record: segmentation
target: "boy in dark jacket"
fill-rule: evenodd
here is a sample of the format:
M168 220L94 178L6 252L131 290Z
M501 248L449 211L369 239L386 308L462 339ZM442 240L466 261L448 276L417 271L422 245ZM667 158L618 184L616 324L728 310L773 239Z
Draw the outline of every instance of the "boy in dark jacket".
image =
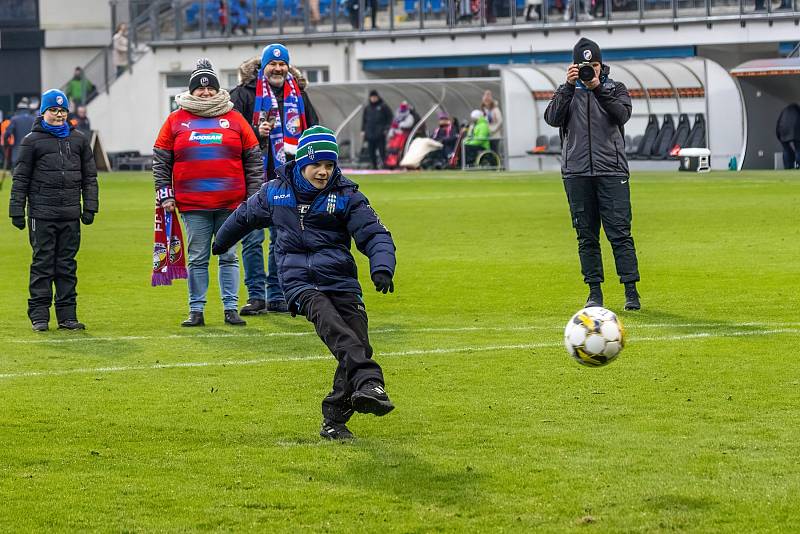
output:
M94 156L86 136L69 125L67 118L69 103L64 92L53 89L44 93L41 99L40 116L36 118L32 131L21 142L19 157L14 170L9 212L13 225L21 230L25 228L25 213L26 203L29 220L29 237L33 252L30 274L30 294L28 313L34 331L47 331L50 314L49 309L53 299L53 285L55 285L55 308L59 328L73 330L85 329L84 325L77 320L76 309L77 265L75 259L80 243L80 222L91 225L98 210L98 189Z
M338 361L331 392L322 402L323 423L320 435L327 439L349 439L354 436L345 425L355 411L383 416L394 408L385 391L381 367L373 360L368 337L368 321L357 276L356 264L350 250L351 239L355 240L357 248L369 258L371 277L377 291L385 293L394 291L395 248L390 232L382 223L357 185L343 176L337 166L338 148L333 131L316 125L305 131L300 138L295 160L277 170L278 178L270 181L229 217L217 233L212 253L223 253L255 228L275 227L276 233L275 249L280 282L291 310L304 316L315 325L316 331Z

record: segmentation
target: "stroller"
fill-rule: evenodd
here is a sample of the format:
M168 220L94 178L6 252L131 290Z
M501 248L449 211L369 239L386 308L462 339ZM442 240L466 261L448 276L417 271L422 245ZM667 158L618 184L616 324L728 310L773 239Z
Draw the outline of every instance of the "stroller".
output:
M403 151L410 132L409 130L402 129L394 131L387 142L386 153L384 164L385 168L390 169L397 168L403 155Z

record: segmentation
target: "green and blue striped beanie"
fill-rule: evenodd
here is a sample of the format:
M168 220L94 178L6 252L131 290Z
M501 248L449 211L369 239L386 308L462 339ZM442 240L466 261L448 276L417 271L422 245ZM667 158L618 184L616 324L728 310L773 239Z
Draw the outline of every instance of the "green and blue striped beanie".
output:
M297 167L301 169L310 164L322 161L330 161L337 162L339 153L335 135L333 131L327 128L320 126L313 126L303 132L299 140L297 150L295 156Z

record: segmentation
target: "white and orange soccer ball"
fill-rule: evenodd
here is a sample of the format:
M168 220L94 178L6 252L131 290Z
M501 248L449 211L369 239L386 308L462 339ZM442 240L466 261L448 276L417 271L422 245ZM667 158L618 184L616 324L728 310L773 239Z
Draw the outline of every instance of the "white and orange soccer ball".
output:
M579 363L586 366L595 367L607 365L616 359L624 347L625 343L625 332L621 321L614 312L601 307L589 307L580 310L572 316L565 327L564 336L564 342L568 353Z

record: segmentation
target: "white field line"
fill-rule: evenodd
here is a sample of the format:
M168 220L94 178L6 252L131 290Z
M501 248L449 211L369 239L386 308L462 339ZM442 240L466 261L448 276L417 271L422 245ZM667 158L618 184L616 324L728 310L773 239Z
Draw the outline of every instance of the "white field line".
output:
M285 362L325 360L332 359L331 355L300 355L284 357L241 360L230 360L211 362L183 362L134 366L99 367L58 370L32 371L0 374L0 379L9 379L31 377L45 377L78 374L97 374L136 371L189 368L243 366ZM379 357L397 357L429 355L486 352L505 350L519 350L560 347L564 344L560 340L536 343L443 348L435 349L417 349L378 353ZM800 334L800 329L792 328L779 328L744 332L726 333L702 332L669 336L653 336L630 339L627 344L654 341L674 341L703 338L705 339L791 333Z
M74 343L105 341L134 341L143 340L194 339L238 338L256 337L260 338L283 337L295 337L317 335L314 330L299 332L268 332L248 331L232 333L216 333L208 334L200 333L159 335L87 337L49 338L44 337L37 339L0 339L0 344L51 344ZM473 332L504 332L517 331L560 330L564 326L548 325L523 325L519 326L484 326L462 327L407 328L381 328L370 330L370 334L400 333ZM772 327L791 327L800 326L800 322L743 322L726 324L712 323L647 323L629 325L625 328L733 328Z

